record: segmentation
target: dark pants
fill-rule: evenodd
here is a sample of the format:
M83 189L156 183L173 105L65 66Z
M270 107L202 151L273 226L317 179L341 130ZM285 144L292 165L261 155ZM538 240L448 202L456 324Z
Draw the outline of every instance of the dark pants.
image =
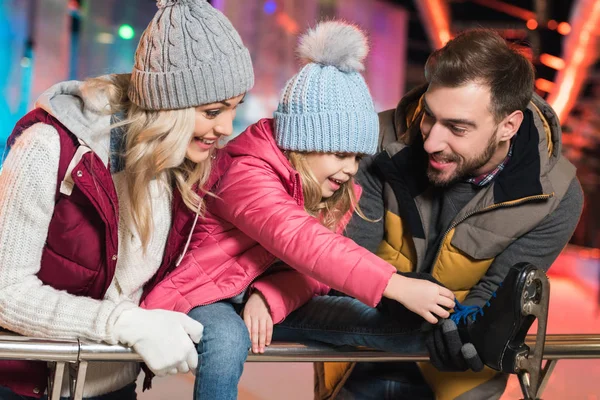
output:
M433 400L435 395L424 380L416 363L410 362L384 362L380 363L362 362L357 364L344 386L339 393L337 400Z
M281 323L274 327L273 339L279 341L296 341L313 340L335 345L364 346L392 352L421 352L425 350L424 337L421 329L423 319L402 306L385 300L380 308L372 308L351 297L343 296L320 296L314 298L297 310L292 313ZM432 391L425 382L416 363L358 363L339 395L339 400L369 400L406 399L429 400L434 398Z

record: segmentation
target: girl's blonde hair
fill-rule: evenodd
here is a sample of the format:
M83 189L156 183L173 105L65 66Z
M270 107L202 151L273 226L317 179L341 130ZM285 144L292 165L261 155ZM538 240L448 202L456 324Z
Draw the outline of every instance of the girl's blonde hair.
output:
M323 200L321 187L309 166L306 159L306 153L301 152L287 151L288 158L295 170L299 173L302 186L304 201L304 208L309 214L318 218L324 226L333 231L336 231L340 222L343 218L350 210L354 210L360 217L367 220L358 205L356 193L354 187L354 179L352 178L346 182L329 198Z
M118 74L87 80L84 89L86 93L86 106L100 110L107 114L123 113L125 118L110 127L123 127L125 138L125 175L131 207L132 221L140 236L143 248L147 247L153 231L151 196L149 189L150 182L156 179L171 187L175 185L181 194L183 201L190 210L202 212L205 204L195 190L201 190L208 179L211 167L211 157L199 164L185 158L187 149L194 133L195 117L195 108L159 111L150 111L141 108L130 101L127 95L131 74Z

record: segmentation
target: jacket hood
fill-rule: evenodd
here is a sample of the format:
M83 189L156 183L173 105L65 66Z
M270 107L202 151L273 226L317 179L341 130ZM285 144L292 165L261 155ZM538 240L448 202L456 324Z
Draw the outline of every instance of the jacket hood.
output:
M110 136L111 114L105 110L94 107L91 102L84 82L78 81L65 81L52 86L39 97L35 105L36 108L41 108L57 119L72 133L80 139L96 153L104 163L108 165L110 150ZM108 98L104 103L100 97L97 103L108 105ZM99 97L104 95L100 92Z
M293 167L281 149L277 145L274 138L274 123L273 119L265 118L248 127L244 132L227 144L225 151L232 157L251 156L262 160L269 164L281 177L289 178L291 182L295 179L297 172Z

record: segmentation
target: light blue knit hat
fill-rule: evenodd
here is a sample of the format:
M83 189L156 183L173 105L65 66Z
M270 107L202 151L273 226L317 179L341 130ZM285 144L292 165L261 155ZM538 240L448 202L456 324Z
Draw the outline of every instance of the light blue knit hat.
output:
M379 121L366 82L360 73L364 68L363 62L369 50L365 34L358 27L339 21L329 21L320 23L301 37L298 52L302 60L306 63L302 69L286 83L277 110L274 114L276 142L281 149L306 152L334 152L375 154L379 133Z

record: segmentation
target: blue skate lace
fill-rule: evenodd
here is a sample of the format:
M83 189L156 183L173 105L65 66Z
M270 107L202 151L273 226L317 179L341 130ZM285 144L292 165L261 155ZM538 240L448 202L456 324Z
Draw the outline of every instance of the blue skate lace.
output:
M490 307L490 301L497 296L496 291L492 293L492 298L485 303L484 307L479 306L462 305L456 298L455 303L454 313L451 314L450 319L458 325L462 322L463 323L467 323L470 316L473 321L476 321L478 315L483 316L485 307Z

